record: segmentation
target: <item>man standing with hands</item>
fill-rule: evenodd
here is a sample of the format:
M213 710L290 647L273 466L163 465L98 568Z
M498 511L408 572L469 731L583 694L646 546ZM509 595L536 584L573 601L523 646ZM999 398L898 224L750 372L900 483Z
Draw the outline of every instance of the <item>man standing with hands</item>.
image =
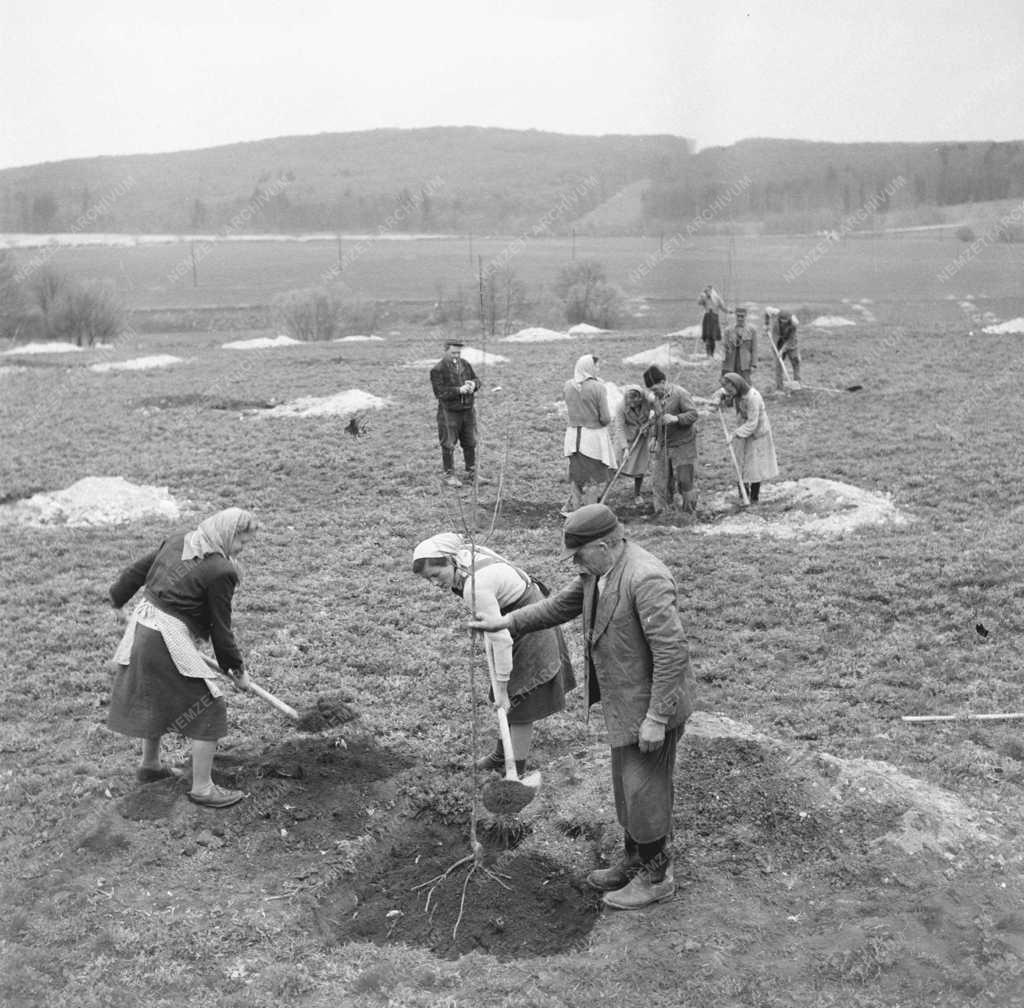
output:
M571 557L579 573L571 584L546 599L502 616L475 617L469 626L486 632L507 629L515 636L559 625L582 615L587 669L586 707L601 700L611 748L611 770L617 817L624 830L624 853L613 866L588 873L587 882L604 893L605 904L620 909L638 909L673 895L675 888L672 866L673 779L677 742L693 706L693 681L689 666L688 645L678 609L677 587L669 569L649 552L625 539L624 530L613 511L604 504L589 504L573 512L565 522L563 558Z
M461 340L449 339L444 343L444 356L430 371L431 384L437 401L437 424L446 486L461 487L463 482L454 473L454 449L457 444L461 444L467 478L472 482L476 476L476 422L474 398L480 384L471 365L461 357L463 345Z

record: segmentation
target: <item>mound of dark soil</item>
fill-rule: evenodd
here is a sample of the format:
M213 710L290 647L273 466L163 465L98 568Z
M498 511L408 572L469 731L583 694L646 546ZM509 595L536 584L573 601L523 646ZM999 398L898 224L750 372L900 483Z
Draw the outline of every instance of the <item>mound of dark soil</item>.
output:
M314 911L316 926L327 942L369 941L381 945L400 943L424 947L445 958L455 959L477 949L503 960L557 954L578 947L590 932L600 912L600 898L579 878L547 857L520 849L486 857L489 872L464 864L432 886L426 885L468 852L468 841L457 831L434 825L415 824L390 850L372 876L337 887L326 894Z

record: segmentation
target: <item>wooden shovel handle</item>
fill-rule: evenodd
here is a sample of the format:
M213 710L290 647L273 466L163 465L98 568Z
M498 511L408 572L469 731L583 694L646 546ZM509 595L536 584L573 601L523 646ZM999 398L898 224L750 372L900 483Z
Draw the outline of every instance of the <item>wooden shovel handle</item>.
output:
M267 704L297 723L300 719L298 711L277 697L254 682L250 678L249 691ZM213 660L204 655L203 659L210 668L225 678L230 679Z

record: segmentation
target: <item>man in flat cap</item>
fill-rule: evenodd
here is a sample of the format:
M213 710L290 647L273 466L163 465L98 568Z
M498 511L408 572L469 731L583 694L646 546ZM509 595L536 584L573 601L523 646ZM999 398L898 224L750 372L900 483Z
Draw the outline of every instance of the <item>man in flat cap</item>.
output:
M735 324L727 329L723 337L722 345L724 356L721 366L721 376L731 372L740 374L749 384L753 384L752 373L757 367L758 353L756 328L747 322L747 307L737 306L735 310Z
M654 498L653 513L657 515L668 509L674 508L677 492L684 517L692 518L696 511L698 493L695 488L698 449L697 428L698 412L689 392L681 386L669 382L663 370L655 364L643 371L643 382L648 391L648 400L653 411L653 433L651 449Z
M431 384L437 401L437 422L445 485L459 488L463 483L454 472L454 451L457 444L461 444L467 478L471 481L475 480L476 448L476 422L474 398L480 384L471 365L462 358L463 342L456 339L447 339L444 345L444 356L430 371Z
M669 568L642 547L628 541L614 512L604 504L588 504L574 511L565 522L563 558L571 557L579 574L569 585L546 599L501 616L474 617L470 627L489 632L507 628L513 637L565 623L582 614L587 669L586 708L601 700L611 748L612 781L617 817L624 830L624 854L612 867L589 872L587 883L604 893L605 904L620 909L637 909L671 896L676 891L672 868L673 780L677 740L692 709L694 687L689 665L688 644L679 613L677 587Z

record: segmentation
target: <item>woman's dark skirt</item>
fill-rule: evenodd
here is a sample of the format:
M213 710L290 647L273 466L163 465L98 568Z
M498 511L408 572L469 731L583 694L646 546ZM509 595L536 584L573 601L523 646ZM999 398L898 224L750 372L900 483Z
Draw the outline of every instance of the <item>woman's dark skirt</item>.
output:
M170 733L178 733L195 740L216 741L227 733L226 700L212 697L204 680L180 675L159 632L142 626L136 626L129 666L118 666L113 685L107 723L110 729L130 737L153 738Z
M513 669L509 685L511 707L508 713L509 724L525 724L534 722L564 709L566 693L576 687L576 683L566 642L560 626L522 635L513 640ZM545 594L535 581L514 606L502 611L505 613L543 599ZM520 684L528 685L526 689L519 693Z
M708 356L712 356L715 348L715 343L721 340L721 334L719 317L717 311L711 311L704 314L702 320L702 339Z
M569 481L580 486L584 486L594 483L608 483L614 471L601 461L577 452L569 455Z

